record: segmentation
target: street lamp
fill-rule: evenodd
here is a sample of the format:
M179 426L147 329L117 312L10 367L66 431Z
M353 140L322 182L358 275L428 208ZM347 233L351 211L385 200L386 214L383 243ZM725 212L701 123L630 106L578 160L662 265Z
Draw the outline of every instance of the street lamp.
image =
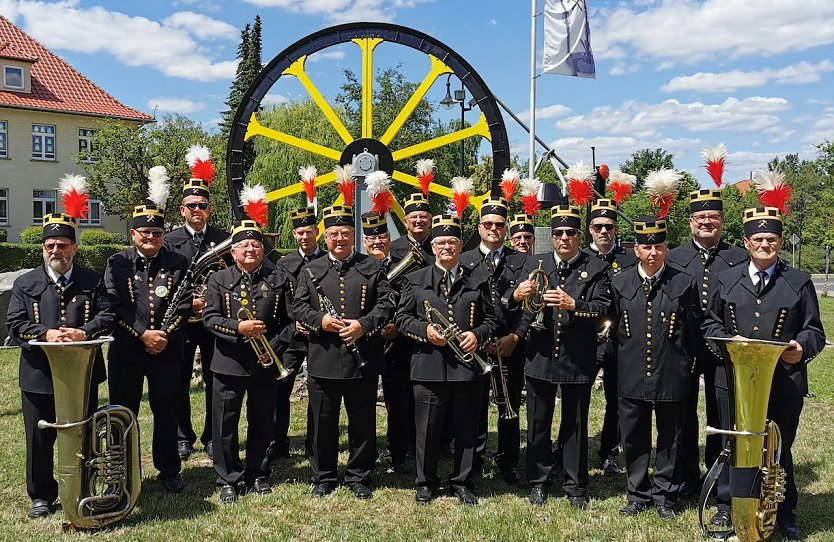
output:
M472 110L477 105L477 101L474 97L466 104L466 95L465 88L461 80L461 90L455 90L453 99L450 87L450 81L452 74L447 77L446 88L446 95L440 103L445 109L452 110L457 103L461 109L460 129L463 129L465 113ZM460 176L465 177L465 139L461 139L460 162Z

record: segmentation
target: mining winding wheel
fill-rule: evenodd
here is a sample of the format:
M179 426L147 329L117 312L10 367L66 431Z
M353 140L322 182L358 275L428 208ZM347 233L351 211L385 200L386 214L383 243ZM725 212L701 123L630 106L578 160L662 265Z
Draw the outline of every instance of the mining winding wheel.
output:
M509 145L503 119L493 96L482 79L467 62L447 46L426 34L398 25L379 23L351 23L321 30L298 41L277 55L260 73L244 96L233 120L227 154L227 174L230 196L236 216L240 219L243 213L239 203L239 193L244 183L243 160L243 143L256 136L269 138L279 143L303 149L343 165L351 162L351 157L365 149L379 156L379 169L386 171L396 181L411 185L419 191L419 181L412 174L415 156L473 137L486 138L491 144L493 160L493 192L498 193L497 184L505 168L509 166ZM474 107L481 115L474 125L404 148L392 149L388 146L438 78L452 74L457 77L477 103ZM351 134L304 69L309 55L349 42L355 43L362 58L362 73L361 134ZM258 122L257 115L261 102L280 77L296 77L345 144L343 149L335 149L263 126ZM427 56L428 73L389 127L374 127L372 113L374 49L384 43L411 48ZM293 182L268 193L267 200L271 202L303 192L301 183ZM446 185L435 182L430 185L430 191L449 199L452 190ZM319 175L316 186L335 182L333 171ZM394 210L402 221L403 216L400 204L395 201ZM474 196L470 201L479 208L483 197Z

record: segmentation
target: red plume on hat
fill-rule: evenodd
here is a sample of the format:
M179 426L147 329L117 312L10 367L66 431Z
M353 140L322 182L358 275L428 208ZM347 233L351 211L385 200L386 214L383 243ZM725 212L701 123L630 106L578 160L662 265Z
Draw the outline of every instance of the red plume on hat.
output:
M206 147L200 144L196 144L189 147L186 154L186 161L191 171L193 177L211 183L215 174L215 167L210 158L210 150Z
M594 173L593 168L580 161L569 168L566 175L568 179L567 186L569 198L576 204L581 207L589 202L593 199L593 189L592 185Z
M451 179L451 184L453 191L453 200L457 214L462 220L465 208L469 205L470 198L473 192L474 183L471 178L457 176Z
M366 176L365 180L368 196L372 204L371 211L383 216L390 211L393 205L394 199L389 189L391 181L389 175L384 171L376 171Z
M607 186L612 192L612 198L619 206L631 197L634 185L637 179L636 176L625 173L619 170L614 170L609 173Z
M769 171L757 170L753 176L752 182L757 191L758 199L761 206L774 207L778 208L783 215L789 214L788 202L792 193L792 187L786 183L785 174L778 170Z
M353 168L351 164L346 164L345 166L337 165L335 166L334 171L339 190L343 197L346 206L350 207L353 205L356 183L353 173Z
M86 178L80 175L66 174L59 181L59 189L62 195L62 203L66 213L77 219L86 219L90 211L88 206L89 198L86 189Z
M727 153L727 148L723 143L713 147L705 147L702 151L701 155L706 163L704 167L715 184L717 188L721 188L723 175L725 170L725 161Z
M650 200L660 209L657 215L658 220L667 216L677 194L678 188L678 184L683 175L671 169L661 169L661 170L650 172L646 178L646 190Z
M509 204L512 200L512 198L516 191L520 177L519 172L516 168L509 168L504 170L500 184L503 196Z
M240 193L240 200L248 217L257 222L259 226L263 226L267 223L268 215L268 206L266 202L266 191L264 187L259 184L252 186L245 183Z
M536 215L540 207L540 203L538 195L543 183L536 177L532 178L533 179L526 178L519 181L522 208L526 214L532 218Z
M314 165L309 165L299 168L298 172L301 179L300 180L306 194L308 206L312 206L316 195L316 188L315 183L317 175L317 171Z
M421 159L416 162L415 168L422 193L427 196L429 195L429 186L434 181L435 173L435 164L433 160L429 159Z

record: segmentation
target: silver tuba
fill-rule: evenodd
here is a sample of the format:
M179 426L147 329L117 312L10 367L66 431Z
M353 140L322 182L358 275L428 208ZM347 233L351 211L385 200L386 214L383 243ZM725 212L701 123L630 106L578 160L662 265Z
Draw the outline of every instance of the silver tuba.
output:
M141 487L139 444L139 428L134 412L122 406L110 405L98 410L87 418L90 385L94 360L102 344L112 341L113 337L102 337L94 340L79 342L54 342L30 341L31 345L42 347L48 359L53 380L56 422L38 421L39 429L51 428L57 430L57 472L60 499L65 516L75 528L90 529L103 527L125 519L135 506Z

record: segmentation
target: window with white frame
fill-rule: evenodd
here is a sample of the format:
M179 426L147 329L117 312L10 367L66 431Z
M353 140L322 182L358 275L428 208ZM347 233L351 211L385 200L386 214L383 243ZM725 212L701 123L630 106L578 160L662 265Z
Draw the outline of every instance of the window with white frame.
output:
M98 158L93 155L94 150L93 145L93 139L96 133L96 130L81 128L79 130L79 153L82 157L82 161L89 163L98 161Z
M55 212L56 206L56 190L33 190L33 224L38 225L42 224L44 216Z
M94 199L90 199L88 203L89 209L90 211L87 219L78 220L81 226L96 226L101 225L101 218L102 204L100 200Z
M56 160L55 148L56 144L55 137L55 125L50 125L32 124L32 155L33 159L42 160Z
M10 66L3 66L3 84L6 89L19 90L24 90L24 72L22 67Z
M7 121L4 120L0 120L0 158L8 158L8 134Z
M8 189L3 187L0 191L0 225L8 225Z

